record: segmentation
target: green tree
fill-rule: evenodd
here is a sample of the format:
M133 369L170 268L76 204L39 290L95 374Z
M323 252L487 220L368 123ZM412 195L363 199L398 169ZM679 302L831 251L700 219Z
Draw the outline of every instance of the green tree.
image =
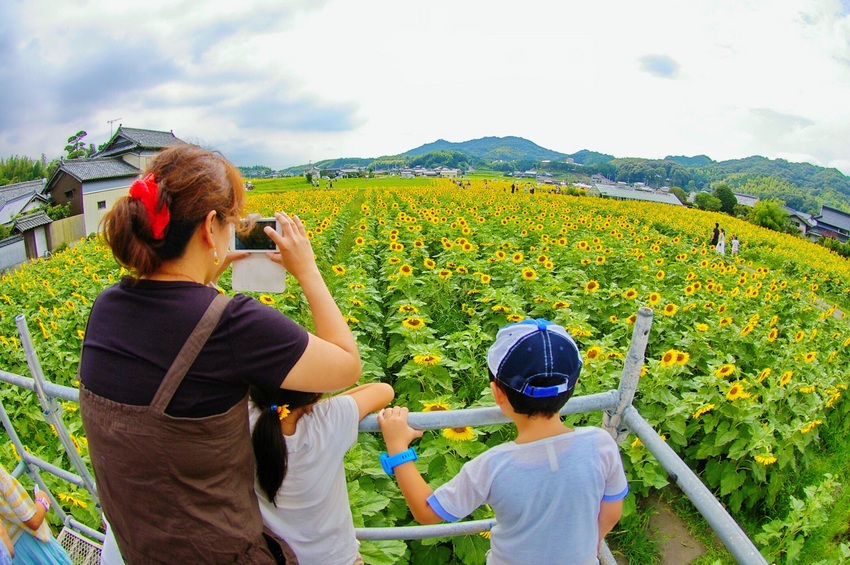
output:
M97 150L94 144L90 144L87 148L83 140L87 135L87 131L81 130L67 139L67 144L64 149L65 150L67 159L73 159L82 157L85 158L94 154Z
M696 196L694 202L699 209L710 211L719 211L722 206L722 202L716 197L706 192L699 192Z
M788 221L789 215L779 200L761 200L755 204L750 213L750 222L776 231L785 231Z
M720 200L721 204L720 210L725 213L730 215L734 215L734 207L737 203L737 198L727 184L719 184L714 191L714 196Z
M675 186L670 189L671 193L675 194L682 204L687 204L687 194L681 187Z

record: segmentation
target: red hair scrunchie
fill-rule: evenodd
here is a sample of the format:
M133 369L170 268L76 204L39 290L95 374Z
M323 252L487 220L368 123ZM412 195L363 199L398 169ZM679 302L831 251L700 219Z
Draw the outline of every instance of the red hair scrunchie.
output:
M146 209L151 225L152 232L154 240L161 240L164 236L164 232L170 220L170 213L168 209L164 204L157 210L157 204L159 200L159 186L155 180L153 174L149 173L143 179L134 181L130 186L129 197L140 200Z

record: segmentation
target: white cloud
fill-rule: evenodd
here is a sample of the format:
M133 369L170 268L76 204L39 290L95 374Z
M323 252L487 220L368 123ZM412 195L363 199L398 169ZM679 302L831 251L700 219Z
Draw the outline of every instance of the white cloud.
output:
M109 119L120 117L126 126L172 130L180 137L213 144L239 164L266 164L275 168L336 156L375 156L398 153L439 138L458 141L491 135L519 135L549 148L568 153L585 148L621 156L663 157L668 154L706 154L717 160L760 154L770 157L791 156L850 172L845 148L850 128L850 52L850 11L845 0L757 0L740 3L610 0L579 5L538 0L407 3L387 0L265 1L196 3L189 0L149 2L141 5L95 0L82 4L32 0L0 4L0 73L15 80L0 91L0 154L59 155L67 135L84 128L94 143L109 137Z

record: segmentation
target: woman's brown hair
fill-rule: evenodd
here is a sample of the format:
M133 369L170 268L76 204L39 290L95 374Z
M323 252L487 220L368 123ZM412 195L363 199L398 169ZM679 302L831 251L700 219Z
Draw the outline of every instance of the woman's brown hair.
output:
M244 209L245 191L239 171L220 154L189 144L178 144L161 151L149 163L145 173L151 173L159 187L159 205L166 206L171 216L162 239L154 239L149 216L142 202L129 196L119 199L101 222L102 235L118 262L140 277L148 276L157 270L163 261L182 256L192 235L210 211L216 210L218 221L236 223Z

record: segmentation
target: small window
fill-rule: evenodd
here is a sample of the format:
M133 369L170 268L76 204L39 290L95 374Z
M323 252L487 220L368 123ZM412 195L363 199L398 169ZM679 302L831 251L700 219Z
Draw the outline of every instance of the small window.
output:
M98 201L97 204L97 208L98 210L102 210L106 209L106 201Z
M65 198L69 200L73 198L74 191L73 190L69 190L64 193Z

